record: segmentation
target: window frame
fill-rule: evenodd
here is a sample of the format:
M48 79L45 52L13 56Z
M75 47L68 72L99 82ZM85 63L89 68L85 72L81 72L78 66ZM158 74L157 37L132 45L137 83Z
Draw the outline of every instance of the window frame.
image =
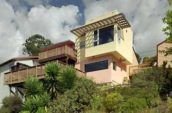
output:
M81 49L85 48L85 44L86 46L85 41L80 41L79 45L80 49Z
M110 25L110 26L108 26L98 29L94 31L93 44L95 46L101 45L104 44L109 43L114 41L114 35L115 33L114 29L115 29L114 25ZM104 43L100 43L100 38L101 40L100 34L100 30L107 29L105 28L110 28L110 27L113 29L110 31L114 32L112 34L112 41L109 41L108 43L108 41ZM103 38L102 37L102 39L103 39ZM109 37L109 39L110 39L110 38Z
M107 59L105 60L103 60L95 62L89 63L84 65L85 71L86 72L90 72L97 71L104 70L109 68L109 63ZM105 64L102 64L103 63Z

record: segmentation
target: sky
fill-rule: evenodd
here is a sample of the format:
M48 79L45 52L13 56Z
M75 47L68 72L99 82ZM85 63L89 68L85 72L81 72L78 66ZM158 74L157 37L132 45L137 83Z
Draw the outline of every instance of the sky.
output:
M124 14L131 25L134 33L134 47L136 51L142 56L148 56L155 55L156 51L156 45L165 39L165 36L161 29L166 25L163 24L162 19L165 15L168 8L167 1L165 0L0 0L0 63L14 57L21 56L22 52L23 44L28 37L35 34L40 34L49 39L54 43L67 40L75 40L75 36L69 31L75 28L84 24L88 20L95 17L99 16L111 11L116 10Z

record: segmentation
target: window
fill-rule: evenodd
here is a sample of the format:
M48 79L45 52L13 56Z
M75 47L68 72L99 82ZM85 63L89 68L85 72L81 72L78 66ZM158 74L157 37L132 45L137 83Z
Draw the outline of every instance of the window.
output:
M88 64L85 65L85 72L97 71L98 70L108 69L108 60L103 60L105 61L101 61Z
M113 70L116 70L116 62L114 60L113 65Z
M123 39L123 32L121 28L117 27L118 31L118 37L119 41L121 39Z
M80 49L85 48L85 41L81 41L80 44Z
M99 44L99 40L98 42L99 37L98 39L99 35L98 34L99 30L95 30L97 31L94 31L94 46L100 45Z
M114 26L111 26L107 27L94 31L94 46L96 46L102 44L108 43L113 41L114 39Z

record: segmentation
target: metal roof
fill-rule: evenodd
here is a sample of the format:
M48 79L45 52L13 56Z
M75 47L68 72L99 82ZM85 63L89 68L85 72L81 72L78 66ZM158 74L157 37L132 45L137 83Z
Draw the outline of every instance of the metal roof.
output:
M77 36L81 36L88 32L89 31L94 30L98 28L100 28L104 26L110 25L114 23L117 23L119 27L123 29L131 26L127 20L126 19L124 15L125 14L120 13L118 14L113 16L97 21L93 23L87 24L78 28L72 30L71 32Z

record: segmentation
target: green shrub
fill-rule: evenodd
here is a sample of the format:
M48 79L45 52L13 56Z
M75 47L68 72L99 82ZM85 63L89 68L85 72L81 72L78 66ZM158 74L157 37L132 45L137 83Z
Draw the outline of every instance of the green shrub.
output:
M8 96L10 97L5 97L3 100L2 104L3 104L1 108L0 109L0 113L19 113L17 112L21 111L22 107L22 101L19 97L15 96Z
M96 84L90 80L85 78L78 78L78 80L76 80L74 88L65 92L61 97L59 97L57 101L53 102L50 106L51 107L50 110L51 113L81 113L89 109L91 109L91 104L93 97L98 93L96 93L97 91Z
M144 98L132 97L130 98L121 104L120 103L121 106L119 111L124 113L126 111L129 113L135 113L140 111L147 107L147 104L145 99Z
M23 104L23 108L22 113L28 112L31 113L36 113L40 111L40 109L43 110L40 108L43 108L48 105L48 104L50 101L50 97L44 90L43 85L37 78L31 77L32 78L28 78L25 83L26 95L25 100ZM34 89L32 91L32 88L36 88Z
M111 94L107 94L107 96L105 98L103 104L104 102L104 106L107 112L117 112L120 108L120 106L123 101L123 97L118 93L109 93Z

